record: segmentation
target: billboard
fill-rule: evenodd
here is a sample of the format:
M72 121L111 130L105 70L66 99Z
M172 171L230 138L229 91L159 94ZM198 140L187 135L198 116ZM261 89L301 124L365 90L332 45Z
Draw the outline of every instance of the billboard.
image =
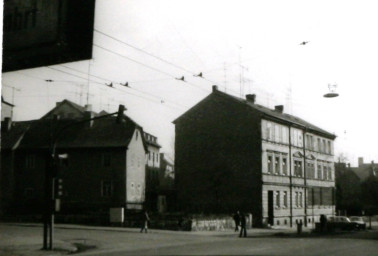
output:
M83 60L92 58L93 29L94 21L95 0L4 0L3 27L3 72L18 70L75 61Z

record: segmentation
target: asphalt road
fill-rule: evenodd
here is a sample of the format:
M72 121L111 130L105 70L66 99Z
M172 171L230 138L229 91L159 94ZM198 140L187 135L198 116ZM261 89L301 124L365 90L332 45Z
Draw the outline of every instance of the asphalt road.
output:
M189 242L181 244L166 246L158 246L147 249L126 249L118 251L109 251L101 253L95 251L86 253L88 255L109 255L113 256L124 255L337 255L348 256L365 255L378 256L378 240L369 238L345 237L340 237L326 237L296 238L269 237L259 238L244 238L226 237L214 239L207 238L202 241Z
M74 244L81 249L76 255L161 255L340 255L344 256L355 255L378 255L378 230L349 233L325 236L315 236L297 237L292 234L287 234L280 236L261 235L244 238L238 238L235 232L218 233L205 233L177 232L152 230L146 234L142 234L136 229L127 229L109 230L59 227L55 230L55 240L57 247L66 244ZM40 254L40 248L42 241L42 228L33 226L0 225L0 252L6 252L10 255L52 255L50 254ZM19 249L24 249L20 253Z

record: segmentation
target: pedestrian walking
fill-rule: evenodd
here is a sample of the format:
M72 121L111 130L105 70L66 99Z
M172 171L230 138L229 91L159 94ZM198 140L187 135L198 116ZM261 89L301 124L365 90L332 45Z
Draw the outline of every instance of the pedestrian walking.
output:
M240 214L238 210L233 216L233 219L235 223L235 231L236 233L239 229L238 228L240 225Z
M144 229L145 233L149 232L148 231L148 223L150 220L149 216L148 215L147 211L144 210L142 213L141 220L142 224L141 222L141 228L140 232L142 233Z
M327 224L327 219L325 215L323 213L320 217L320 226L321 232L325 232Z
M242 214L241 212L240 217L240 232L239 237L247 237L246 226L246 218L243 212Z

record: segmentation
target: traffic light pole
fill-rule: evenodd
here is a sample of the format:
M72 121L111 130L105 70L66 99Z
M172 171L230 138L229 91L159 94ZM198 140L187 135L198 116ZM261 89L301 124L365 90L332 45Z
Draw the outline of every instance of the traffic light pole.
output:
M125 109L124 105L119 105L118 111L110 114L100 116L87 119L69 124L61 128L52 138L49 152L46 158L45 179L45 205L43 221L43 250L53 250L54 231L55 207L55 199L56 201L55 191L56 187L55 186L56 175L58 171L59 160L59 156L56 152L56 148L58 140L63 131L72 126L84 123L95 120L117 115L117 123L120 123L124 113ZM58 119L54 118L55 122Z

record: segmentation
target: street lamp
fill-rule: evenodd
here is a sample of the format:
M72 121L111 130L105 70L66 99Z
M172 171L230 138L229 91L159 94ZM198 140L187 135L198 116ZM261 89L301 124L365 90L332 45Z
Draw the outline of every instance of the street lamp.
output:
M49 153L47 157L47 163L45 171L45 208L44 217L43 240L43 250L53 250L54 220L54 213L56 209L57 204L60 204L60 200L57 202L56 198L60 196L56 194L55 188L60 189L63 181L61 179L57 179L57 176L59 164L59 156L56 152L57 143L59 139L62 134L66 129L76 125L88 122L95 120L117 115L117 122L120 123L122 119L123 114L126 109L124 105L119 105L118 111L113 113L108 114L87 119L67 124L57 131L52 138ZM57 122L58 120L57 116L54 116L54 121Z

